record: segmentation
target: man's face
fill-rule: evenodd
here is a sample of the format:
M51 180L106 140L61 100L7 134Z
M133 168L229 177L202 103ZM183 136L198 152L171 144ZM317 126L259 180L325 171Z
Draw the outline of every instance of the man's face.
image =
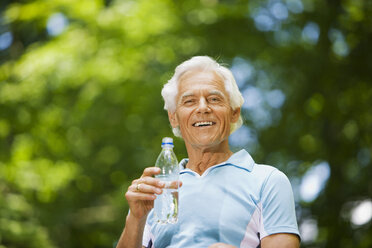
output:
M226 141L230 133L230 124L237 121L240 113L240 109L233 111L230 106L229 101L229 96L225 88L224 83L220 77L215 72L194 71L187 72L180 78L175 113L169 113L170 120L173 128L179 126L183 138L186 143L196 147L211 147L219 145L221 142Z

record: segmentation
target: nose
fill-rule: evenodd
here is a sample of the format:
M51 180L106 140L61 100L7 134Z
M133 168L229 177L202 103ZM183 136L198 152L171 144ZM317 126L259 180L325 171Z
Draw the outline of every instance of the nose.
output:
M197 111L199 112L197 113L206 113L210 112L210 109L207 102L205 98L201 98L199 101L198 107Z

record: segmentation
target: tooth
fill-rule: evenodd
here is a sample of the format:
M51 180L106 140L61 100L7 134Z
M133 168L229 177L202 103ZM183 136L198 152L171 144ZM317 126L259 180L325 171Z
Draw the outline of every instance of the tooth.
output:
M205 122L207 121L203 122L197 122L195 125L196 127L204 125L211 125L214 123L210 122Z

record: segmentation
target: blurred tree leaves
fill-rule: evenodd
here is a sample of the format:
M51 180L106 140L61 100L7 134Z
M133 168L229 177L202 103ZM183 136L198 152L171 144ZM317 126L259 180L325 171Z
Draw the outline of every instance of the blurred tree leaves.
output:
M330 1L309 0L231 1L203 0L175 1L165 0L113 1L31 0L27 1L3 1L1 5L0 36L0 224L0 245L6 247L110 247L120 235L127 209L123 195L131 180L139 176L144 167L151 166L160 150L159 144L161 137L172 135L160 95L161 87L171 76L176 65L194 55L210 55L237 69L233 70L247 103L243 110L247 139L243 140L234 149L246 147L258 162L273 164L290 176L296 194L299 224L315 220L319 232L312 240L304 242L303 247L368 247L372 245L370 223L354 227L347 217L353 202L372 197L371 171L372 89L370 85L372 24L371 20L372 6L369 1L356 0ZM329 164L331 175L324 189L313 202L303 201L297 193L303 174L320 161L325 161ZM181 140L176 140L176 151L179 159L187 155Z

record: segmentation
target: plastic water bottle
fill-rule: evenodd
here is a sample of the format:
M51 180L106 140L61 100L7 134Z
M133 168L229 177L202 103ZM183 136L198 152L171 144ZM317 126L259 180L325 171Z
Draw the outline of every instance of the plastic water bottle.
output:
M179 169L178 162L176 156L173 151L173 139L168 137L162 138L162 150L160 154L157 159L155 166L160 168L161 170L160 174L159 174L154 177L158 178L165 183L162 194L158 195L154 203L154 211L155 217L159 223L164 224L172 224L177 222L178 218L178 183L176 187L170 187L172 181L178 181L179 175Z

